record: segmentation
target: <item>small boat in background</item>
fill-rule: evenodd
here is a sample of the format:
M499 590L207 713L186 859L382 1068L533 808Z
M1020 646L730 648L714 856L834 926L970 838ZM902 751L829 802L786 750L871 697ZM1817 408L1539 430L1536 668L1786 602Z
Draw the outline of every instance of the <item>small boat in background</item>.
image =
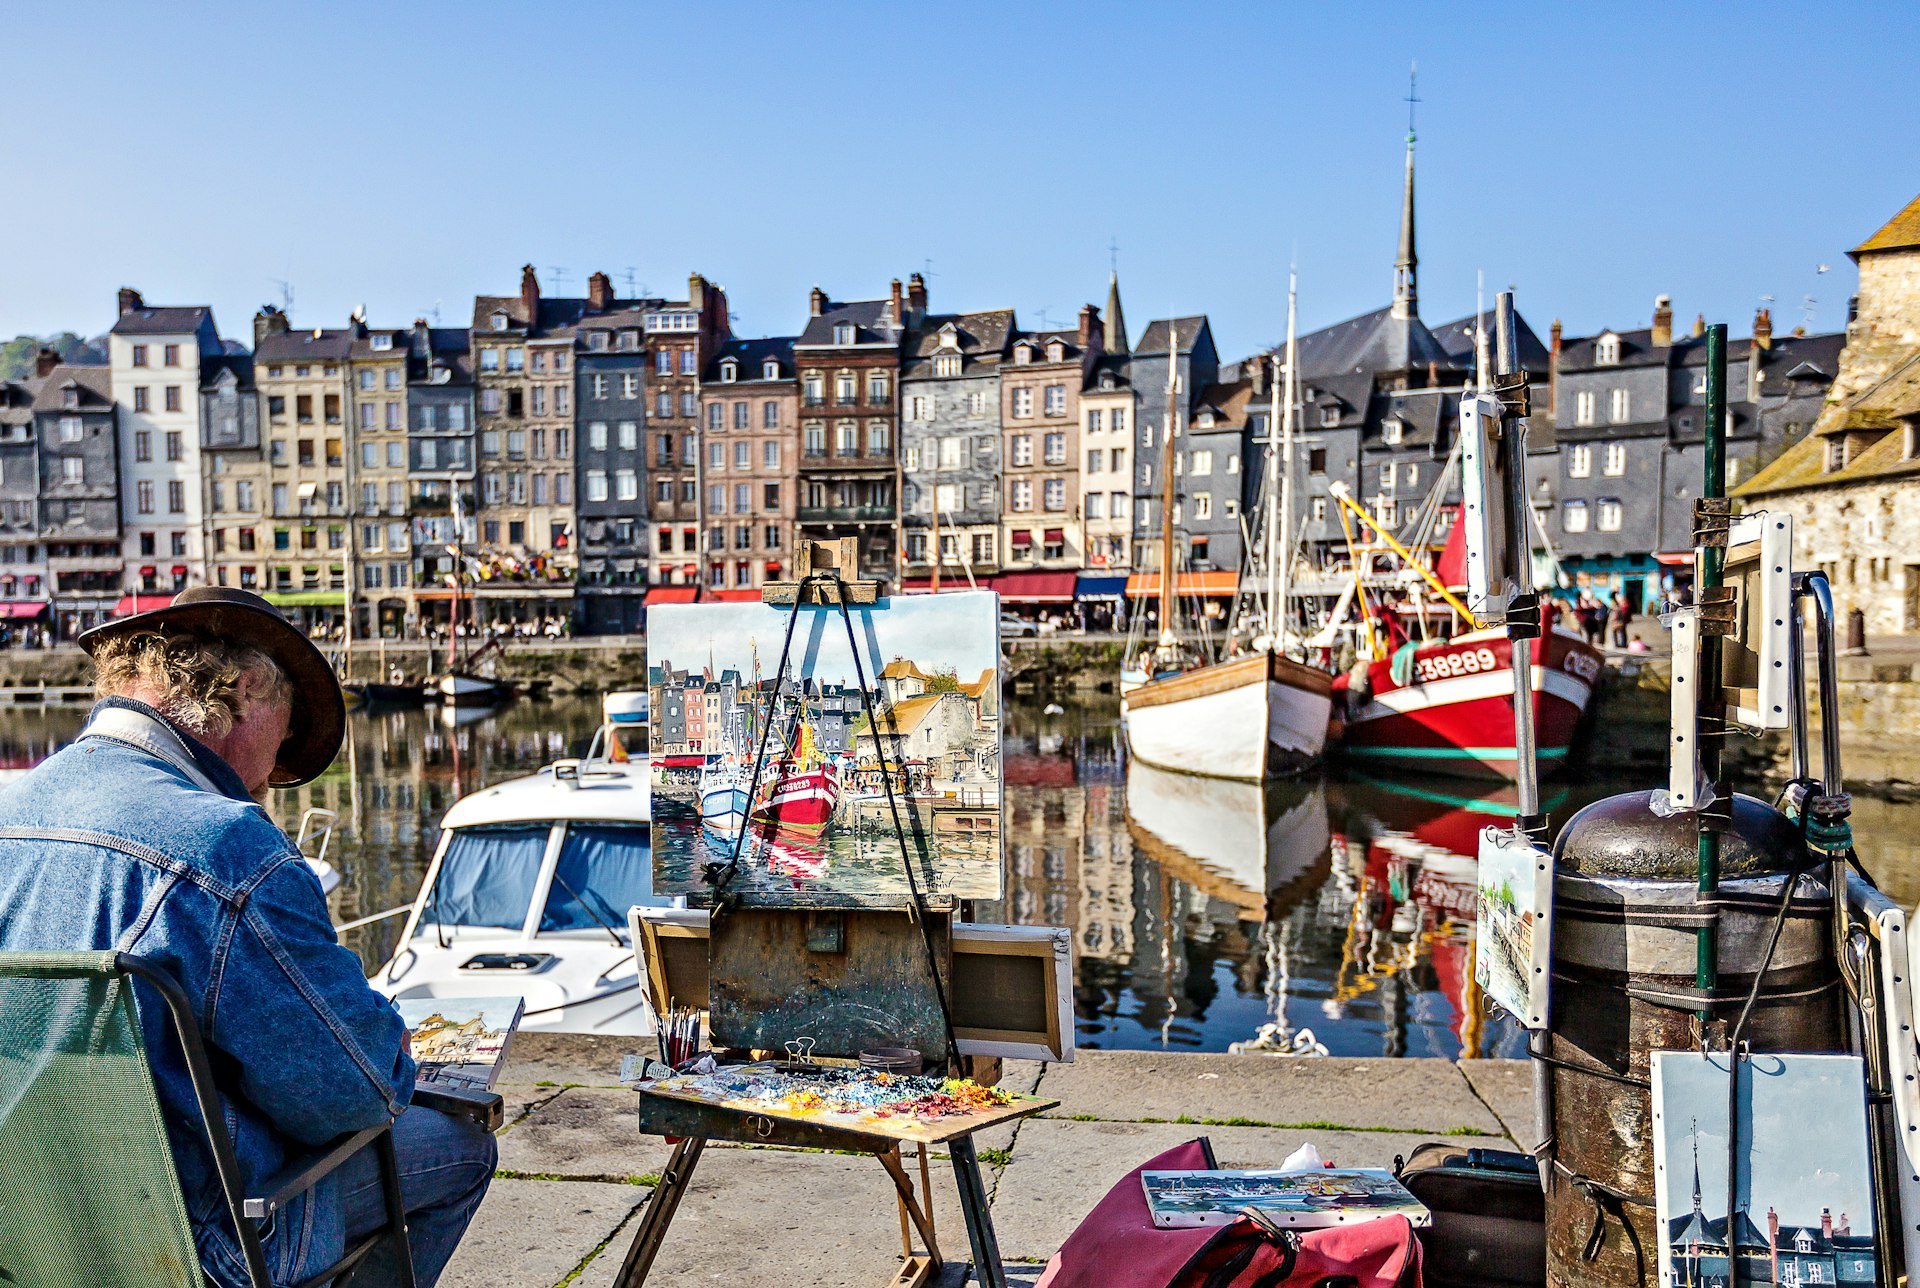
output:
M511 683L465 671L451 671L434 678L430 692L439 700L458 706L496 706L514 696L515 688Z

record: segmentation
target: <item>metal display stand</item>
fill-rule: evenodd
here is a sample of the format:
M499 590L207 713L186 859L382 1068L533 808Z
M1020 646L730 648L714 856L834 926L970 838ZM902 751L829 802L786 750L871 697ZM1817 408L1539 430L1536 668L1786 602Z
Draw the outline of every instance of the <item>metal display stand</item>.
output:
M953 900L925 896L916 878L876 721L873 725L891 821L899 834L912 898L904 903L853 908L743 907L728 885L738 861L711 864L707 876L714 924L709 949L711 1035L716 1046L735 1051L771 1050L803 1015L817 1019L818 1054L853 1057L873 1037L909 1038L934 1067L959 1065L946 989L951 968ZM943 1131L937 1123L910 1134L919 1145L920 1184L917 1190L901 1156L902 1136L796 1121L767 1114L646 1094L643 1087L636 1116L639 1133L678 1139L672 1155L649 1199L614 1284L618 1288L644 1284L708 1141L833 1150L874 1156L893 1182L900 1213L903 1261L888 1288L920 1288L945 1267L933 1219L927 1149L943 1144L952 1163L976 1278L984 1288L1007 1288L972 1134L981 1128L1043 1111L1059 1102L1031 1100L986 1124L973 1119ZM796 581L767 584L761 598L770 606L839 608L859 667L859 652L846 606L877 603L878 583L852 579L858 558L854 540L802 543L796 551ZM866 1034L849 1013L880 1015L889 1034ZM765 731L755 768L756 783L766 757ZM766 1161L783 1157L769 1150L750 1155ZM786 649L775 675L786 673Z

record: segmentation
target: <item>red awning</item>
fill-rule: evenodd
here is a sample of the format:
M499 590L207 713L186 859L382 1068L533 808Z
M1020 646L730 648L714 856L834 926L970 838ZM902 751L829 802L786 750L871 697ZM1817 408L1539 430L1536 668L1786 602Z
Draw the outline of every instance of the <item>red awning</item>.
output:
M15 601L11 602L0 602L0 619L31 619L42 615L48 608L47 603L38 601Z
M1033 544L1031 530L1021 529L1013 532L1010 539L1012 546L1029 546Z
M117 617L122 617L154 610L169 605L172 600L172 595L129 595L122 597L116 604L112 614Z
M1002 574L994 580L994 587L1005 601L1023 603L1070 603L1074 600L1077 577L1077 573L1069 572L1031 572Z
M156 574L156 568L150 565L140 567L139 571L142 576L152 576Z
M1669 553L1657 552L1652 556L1660 565L1671 567L1688 567L1692 565L1695 557L1692 551Z
M705 762L704 755L694 754L690 755L662 756L656 759L655 763L667 768L701 768Z
M648 607L662 603L691 603L695 601L699 590L698 586L660 586L649 589L643 602Z
M171 569L171 575L182 577L187 575L189 569L184 565L174 565Z
M730 602L761 602L761 591L757 588L740 588L736 589L709 590L705 597L707 601Z

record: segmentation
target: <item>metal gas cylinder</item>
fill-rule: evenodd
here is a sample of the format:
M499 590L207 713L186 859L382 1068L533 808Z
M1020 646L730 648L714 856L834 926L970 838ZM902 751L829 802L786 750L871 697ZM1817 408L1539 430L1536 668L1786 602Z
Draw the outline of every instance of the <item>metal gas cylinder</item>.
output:
M1550 1057L1555 1148L1547 1192L1548 1278L1553 1286L1651 1286L1659 1280L1649 1055L1657 1049L1696 1049L1701 998L1696 988L1697 826L1693 814L1662 817L1650 809L1651 791L1615 795L1588 806L1570 819L1557 837ZM1719 985L1711 1006L1716 1020L1732 1025L1761 967L1772 920L1801 844L1794 824L1769 803L1737 794L1720 853ZM1742 1037L1756 1050L1832 1051L1842 1045L1841 985L1830 947L1831 902L1824 879L1803 877Z

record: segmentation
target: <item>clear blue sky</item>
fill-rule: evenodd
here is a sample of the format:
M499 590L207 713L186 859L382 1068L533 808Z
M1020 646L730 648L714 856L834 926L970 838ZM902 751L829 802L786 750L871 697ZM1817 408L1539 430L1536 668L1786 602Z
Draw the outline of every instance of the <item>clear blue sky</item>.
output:
M444 324L465 324L474 292L509 293L529 260L553 294L578 293L595 268L676 295L693 269L727 286L741 335L793 333L816 282L837 298L874 297L930 260L935 310L1016 306L1023 325L1062 324L1104 295L1113 240L1134 333L1151 317L1207 311L1224 354L1235 357L1283 332L1286 262L1298 254L1304 327L1382 305L1390 295L1410 61L1419 61L1421 312L1432 323L1472 311L1477 269L1492 289L1511 282L1538 330L1558 314L1573 333L1646 324L1655 294L1670 293L1682 324L1700 310L1744 333L1762 295L1785 330L1812 294L1817 328L1839 327L1855 277L1845 253L1920 190L1920 9L1908 4L1513 5L504 5L25 5L9 11L0 239L0 334L109 326L115 287L134 284L154 303L211 302L224 334L246 337L252 310L293 282L295 323L338 325L362 302L376 321L400 325L438 306Z

